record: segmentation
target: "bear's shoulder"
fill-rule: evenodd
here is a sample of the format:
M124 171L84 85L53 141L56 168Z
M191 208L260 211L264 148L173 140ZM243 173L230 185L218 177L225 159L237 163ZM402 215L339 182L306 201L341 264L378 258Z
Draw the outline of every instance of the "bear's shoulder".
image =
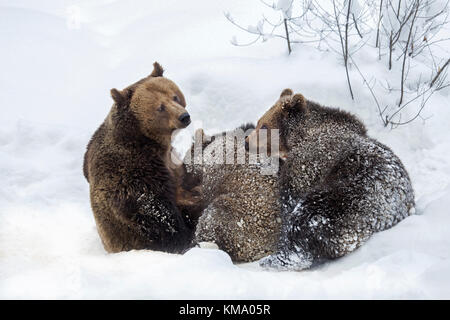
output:
M157 156L159 153L157 146L150 143L146 145L139 143L131 143L125 144L116 140L106 129L104 123L96 132L90 142L87 149L84 162L84 172L89 182L91 174L97 181L106 179L112 182L123 182L144 179L147 184L153 181L148 177L165 178L169 178L169 171L164 160Z
M308 110L314 113L318 121L322 123L332 122L340 127L348 129L356 133L361 135L366 136L367 130L365 126L362 121L358 119L355 115L349 112L336 108L321 105L317 103L312 101L307 101Z

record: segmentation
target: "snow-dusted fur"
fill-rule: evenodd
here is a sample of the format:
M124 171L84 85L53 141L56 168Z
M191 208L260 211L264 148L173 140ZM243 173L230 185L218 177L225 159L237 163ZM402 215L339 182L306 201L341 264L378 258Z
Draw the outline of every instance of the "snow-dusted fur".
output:
M277 252L261 261L262 266L282 269L299 270L307 268L324 260L341 257L359 247L374 233L391 227L414 212L414 194L408 174L398 157L386 146L367 136L364 126L353 116L345 112L321 106L313 102L306 101L304 106L287 107L288 111L278 119L281 132L281 137L289 151L287 159L280 170L280 182L283 224Z
M279 235L281 222L279 215L279 197L278 180L276 176L261 173L261 167L265 162L258 159L258 164L249 164L247 157L246 164L214 164L214 153L222 148L224 156L226 149L226 142L235 138L224 133L214 137L212 142L203 144L203 154L198 154L194 159L194 165L186 165L187 172L193 172L196 177L201 177L205 209L198 222L195 234L196 243L205 242L214 242L221 249L227 252L234 262L254 261L274 252ZM252 126L247 125L237 129L249 130ZM235 157L237 148L235 144Z

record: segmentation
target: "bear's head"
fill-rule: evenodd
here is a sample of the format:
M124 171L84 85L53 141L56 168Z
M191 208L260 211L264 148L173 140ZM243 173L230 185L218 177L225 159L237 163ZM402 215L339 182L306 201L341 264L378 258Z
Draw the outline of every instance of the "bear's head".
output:
M294 95L292 89L284 89L276 103L258 120L256 128L246 139L246 149L257 150L262 146L267 146L267 154L271 156L277 156L283 159L287 158L288 149L287 140L287 136L293 127L298 125L298 118L307 113L307 103L303 95L299 94ZM272 134L279 134L279 147L274 149L270 142ZM278 132L272 131L272 130L277 128ZM266 132L260 132L262 130L266 130Z
M191 122L189 113L185 110L186 102L183 94L176 84L163 76L164 69L155 61L154 69L150 75L120 91L116 89L111 89L111 95L118 110L119 114L130 117L130 115L136 120L139 131L146 137L159 141L167 141L175 130L187 127Z

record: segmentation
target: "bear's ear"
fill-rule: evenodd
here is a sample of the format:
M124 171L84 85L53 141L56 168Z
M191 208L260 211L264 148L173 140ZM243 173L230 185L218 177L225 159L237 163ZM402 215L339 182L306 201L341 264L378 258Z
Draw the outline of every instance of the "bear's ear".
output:
M302 110L306 110L306 105L307 107L306 100L302 94L296 93L292 98L290 103L290 107Z
M164 70L161 65L157 62L154 62L153 67L154 65L154 68L150 76L153 77L162 77L164 72Z
M289 96L293 94L293 93L292 89L286 88L288 89L284 89L281 94L280 97L280 98L285 96Z
M296 93L292 98L287 100L283 102L282 109L286 111L306 111L307 105L306 100L302 94Z
M292 98L291 102L296 105L300 105L302 106L306 105L306 100L302 94L298 93L297 92Z
M132 95L132 90L128 89L128 88L121 91L117 90L118 89L113 88L110 92L113 99L115 103L119 106L124 106L128 105L131 99Z

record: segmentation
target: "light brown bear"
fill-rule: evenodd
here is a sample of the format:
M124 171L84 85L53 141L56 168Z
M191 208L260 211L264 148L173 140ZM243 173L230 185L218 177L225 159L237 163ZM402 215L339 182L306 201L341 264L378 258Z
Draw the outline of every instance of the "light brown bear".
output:
M173 162L171 158L171 137L175 130L187 127L191 122L190 117L185 108L186 104L183 94L174 82L164 77L162 67L155 61L153 73L122 90L112 89L111 93L114 103L104 122L97 130L88 144L84 160L84 174L90 185L90 193L91 203L98 231L107 252L116 252L137 249L148 249L172 252L181 252L190 245L193 234L198 206L196 201L200 195L194 190L195 182L186 177L184 167Z

